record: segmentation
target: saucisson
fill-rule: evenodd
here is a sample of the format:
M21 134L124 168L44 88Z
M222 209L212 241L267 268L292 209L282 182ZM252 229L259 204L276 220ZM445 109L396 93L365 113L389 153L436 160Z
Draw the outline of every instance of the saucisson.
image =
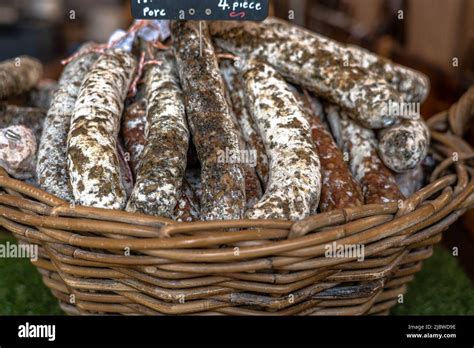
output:
M157 59L163 63L159 66L155 65L148 69L146 79L147 129L145 133L147 137L142 158L138 170L136 183L126 209L131 212L140 212L157 216L172 217L176 206L181 195L181 187L186 167L186 157L189 141L189 132L187 124L182 90L179 83L179 78L174 57L168 52L161 52L157 54Z
M110 49L98 59L87 74L82 84L75 106L68 138L68 166L70 180L75 201L81 205L112 209L123 209L126 203L126 194L121 179L120 165L117 150L117 140L124 103L136 66L136 60L131 54L121 49Z
M173 21L172 26L172 34L180 78L185 98L186 110L193 138L201 165L201 181L202 185L201 208L201 220L225 220L242 218L245 207L245 184L243 168L239 163L231 163L219 161L219 156L226 152L235 153L239 151L239 142L236 129L231 117L230 109L225 97L224 85L206 22L188 21Z
M240 127L242 136L251 151L256 152L256 171L262 183L263 188L265 188L268 181L268 176L269 170L268 165L268 159L263 142L256 126L246 106L245 96L241 80L237 68L229 61L225 61L221 63L221 70L228 89L233 111Z
M281 219L300 220L316 212L319 201L321 189L321 168L314 144L311 138L311 128L307 118L301 109L291 89L279 74L271 66L252 60L243 65L243 80L249 109L263 139L270 163L269 179L267 187L263 197L254 207L246 212L246 217L253 219Z
M314 110L311 104L311 100L295 90L296 96L300 101L301 108L305 111L311 126L311 130L312 138L316 146L316 150L321 164L322 183L321 192L321 197L319 207L320 211L324 212L339 209L360 206L364 202L360 186L354 178L347 166L342 153L335 142L332 136L322 121L323 116L316 114L323 112L319 107L320 105Z
M400 93L403 98L404 102L411 103L420 103L424 102L428 95L430 90L430 82L427 76L419 72L404 66L395 63L386 58L374 54L369 51L357 46L351 45L343 45L342 50L346 56L345 60L361 66L367 70L383 77L388 83Z
M21 56L16 58L0 62L0 99L3 99L26 92L33 88L39 81L43 73L43 68L41 63L37 59L26 56Z
M54 96L44 122L44 130L42 134L38 151L38 161L36 167L36 175L39 185L42 189L63 199L70 202L74 200L69 178L67 159L67 139L76 101L83 81L86 75L98 57L96 53L91 53L82 56L68 64L65 68L59 81L59 87ZM80 49L83 51L89 48L91 44L86 44Z
M121 131L125 149L128 154L129 163L135 177L136 176L146 141L145 133L145 129L147 121L146 110L146 102L144 98L144 89L143 85L140 85L135 96L128 98L126 104L123 118Z
M342 107L350 113L348 114L366 127L377 129L386 127L398 122L403 117L413 117L413 115L395 115L388 106L389 101L398 105L403 104L403 99L398 91L393 88L383 77L363 68L363 63L354 64L345 61L346 55L341 44L326 39L280 20L270 18L262 23L251 22L237 23L229 21L211 23L211 29L215 42L219 47L236 55L260 59L271 65L290 82L300 85Z
M381 158L387 167L396 172L401 173L415 168L426 156L429 148L430 140L430 133L428 128L422 119L416 120L404 120L399 124L382 130L379 135L379 153Z
M327 112L334 117L339 116L341 127L341 141L343 150L348 154L351 171L355 178L362 185L362 191L366 204L379 203L384 203L398 201L404 198L397 185L394 176L378 157L377 148L377 140L374 131L363 127L355 122L333 105L329 105Z
M222 71L222 64L220 69L223 73L224 79L226 83L225 89L227 101L230 107L232 119L236 128L239 141L240 152L236 154L230 154L230 157L237 162L241 164L244 172L245 184L246 206L246 210L252 208L260 199L262 195L262 188L259 179L255 170L257 163L257 155L255 150L251 148L249 144L244 140L242 128L239 122L236 108L234 107L230 90L233 86L228 84L225 75L225 71Z
M428 95L430 87L429 79L423 74L407 67L402 66L358 46L343 44L280 19L271 17L261 23L246 22L245 24L228 22L217 22L211 25L211 30L218 46L225 49L248 53L247 49L257 48L262 45L262 40L267 40L264 44L274 49L281 44L293 47L295 54L300 56L288 56L287 59L298 58L305 60L309 58L306 54L313 54L320 46L325 50L320 54L322 59L328 52L347 66L357 66L382 78L400 94L405 102L422 103ZM302 61L303 65L308 61ZM239 33L236 29L242 30ZM263 35L259 32L263 31Z

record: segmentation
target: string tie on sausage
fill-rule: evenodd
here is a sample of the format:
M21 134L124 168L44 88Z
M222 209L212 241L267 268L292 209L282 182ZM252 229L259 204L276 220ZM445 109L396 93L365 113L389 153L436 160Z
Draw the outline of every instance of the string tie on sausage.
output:
M97 53L102 55L106 54L106 50L113 48L122 42L131 35L135 35L139 30L145 27L151 25L147 21L143 20L139 20L132 24L126 32L122 36L115 40L111 42L102 44L94 44L88 49L80 51L65 59L61 61L61 65L66 65L82 56L92 53Z
M160 65L163 63L162 62L158 60L150 59L146 60L146 56L145 52L142 52L140 58L139 63L137 69L136 75L130 86L129 92L129 96L133 96L136 95L137 91L137 86L143 74L143 71L146 65Z

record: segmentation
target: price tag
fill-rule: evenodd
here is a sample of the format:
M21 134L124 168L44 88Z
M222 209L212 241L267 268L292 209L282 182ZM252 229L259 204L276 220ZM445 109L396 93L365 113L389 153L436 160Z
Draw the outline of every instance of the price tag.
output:
M269 0L131 0L132 16L136 19L147 19L151 20L156 19L185 20L239 20L262 21L268 17L269 9Z

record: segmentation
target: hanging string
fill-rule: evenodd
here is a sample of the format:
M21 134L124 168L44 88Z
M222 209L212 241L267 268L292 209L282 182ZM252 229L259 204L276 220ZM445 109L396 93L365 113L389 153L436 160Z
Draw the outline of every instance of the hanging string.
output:
M137 69L136 75L130 86L128 96L130 97L135 95L137 91L137 85L143 72L143 70L145 59L145 52L142 52L141 55Z
M107 50L112 48L123 41L130 35L135 33L140 30L140 29L150 25L149 21L143 20L139 20L134 23L124 34L124 35L117 39L109 43L101 44L94 44L89 48L85 50L77 52L68 58L61 61L61 65L66 65L82 56L86 55L90 53L106 54Z
M142 51L137 69L136 75L130 86L129 93L129 97L136 95L137 91L137 87L143 74L144 68L149 65L161 65L163 61L152 59L154 55L153 54L151 47L155 47L154 43L147 42L147 46L145 51Z
M170 45L166 45L161 42L158 39L156 42L152 42L151 45L152 46L160 50L168 50L172 48L172 46Z
M216 55L218 59L229 59L235 61L233 62L241 60L241 58L232 54L228 53L217 53Z
M134 34L144 27L151 27L159 32L160 28L155 22L140 20L134 23L129 28L121 37L106 44L93 44L90 48L78 52L66 59L61 61L61 65L66 65L82 56L92 53L97 53L102 55L107 54L107 50L111 49L120 43L132 34ZM131 84L129 90L129 96L134 96L137 92L137 87L143 74L144 68L149 65L159 65L163 62L153 59L152 47L162 50L168 50L172 47L164 44L158 40L154 42L148 42L146 50L141 53L134 79Z

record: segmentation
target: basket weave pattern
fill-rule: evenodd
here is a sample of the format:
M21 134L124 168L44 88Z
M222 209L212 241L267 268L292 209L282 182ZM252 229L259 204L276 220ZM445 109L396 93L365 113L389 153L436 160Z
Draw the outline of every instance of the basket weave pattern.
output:
M428 185L401 204L393 203L371 205L319 214L298 222L251 220L178 223L165 219L130 213L69 205L60 199L10 177L2 170L0 174L0 225L14 234L19 241L39 245L39 259L34 263L43 277L44 282L58 299L64 311L69 314L122 314L126 315L195 314L256 315L345 315L386 314L407 289L407 284L421 268L422 261L432 255L432 246L441 240L441 234L474 203L474 172L469 165L474 157L471 147L449 129L448 113L442 113L429 121L433 139L431 153L439 162L431 177ZM334 242L338 244L364 244L366 259L325 257L325 247Z

